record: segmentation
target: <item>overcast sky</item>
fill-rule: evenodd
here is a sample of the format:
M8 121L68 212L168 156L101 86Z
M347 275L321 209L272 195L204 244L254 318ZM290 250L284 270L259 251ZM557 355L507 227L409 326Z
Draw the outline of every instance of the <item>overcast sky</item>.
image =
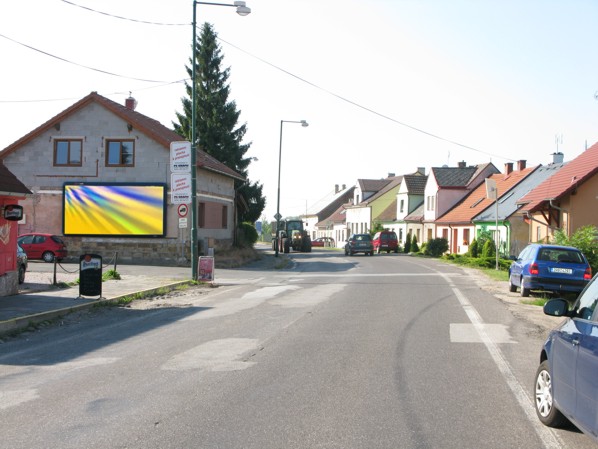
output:
M280 121L309 121L307 129L291 122L283 125L281 188L281 215L298 215L333 190L335 184L352 186L361 178L376 179L415 172L418 167L456 166L460 160L472 165L492 161L502 172L504 163L526 158L528 165L547 164L558 149L569 161L598 140L598 67L597 0L247 0L252 14L240 18L233 8L197 4L198 23L211 22L219 36L226 67L231 67L231 95L249 129L245 141L253 143L247 155L258 159L250 165L250 180L262 182L267 200L265 215L269 221L276 211ZM0 88L0 150L93 91L123 104L130 91L138 102L137 110L171 128L185 92L183 84L191 48L193 1L185 0L32 0L3 2L0 7L0 52L3 61Z

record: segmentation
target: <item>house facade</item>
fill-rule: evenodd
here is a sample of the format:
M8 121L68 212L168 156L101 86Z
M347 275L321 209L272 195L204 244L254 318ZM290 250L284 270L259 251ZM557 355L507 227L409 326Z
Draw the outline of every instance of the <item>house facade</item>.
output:
M458 167L436 167L431 169L427 179L424 195L424 211L422 239L421 244L435 238L440 238L444 236L438 233L436 227L436 220L441 217L473 190L483 183L485 178L500 171L494 165L490 163L473 166L469 166L464 162L459 162Z
M353 204L346 207L346 223L349 230L349 234L360 233L368 233L372 226L373 217L372 204L370 200L393 180L395 174L389 174L389 178L376 180L368 179L359 179L353 193Z
M437 234L447 239L449 246L449 252L455 254L465 254L469 249L470 243L478 237L473 219L487 209L496 208L503 199L509 197L511 189L540 167L526 168L525 161L518 161L517 170L513 170L513 163L506 163L504 173L491 175L487 179L495 188L496 199L491 196L487 190L486 183L482 183L470 193L458 204L441 217L436 220ZM510 235L509 222L503 219L498 222L486 223L485 229L491 232L500 254L508 254L508 243ZM480 226L479 231L483 230Z
M135 111L136 102L130 97L123 106L93 92L0 152L0 160L31 190L32 196L23 201L25 216L19 226L18 233L43 232L63 234L63 188L65 183L86 184L153 183L166 185L168 193L164 206L164 234L153 238L92 235L80 236L64 235L70 257L90 252L99 253L106 259L118 252L119 260L134 263L138 262L162 264L188 264L190 259L190 222L185 228L179 218L178 205L171 202L171 183L170 144L184 139L178 134L152 119ZM230 245L234 239L236 197L235 192L235 181L244 181L243 177L203 151L197 151L197 208L199 254L205 253L208 246Z
M410 220L406 219L424 204L424 200L425 188L427 181L424 168L418 168L418 171L414 174L405 175L397 194L396 201L396 221L393 229L396 233L400 244L404 246L407 236L410 232L419 239L423 231L423 226L422 222L414 217Z
M578 229L587 225L598 225L598 220L598 142L586 150L532 190L517 201L519 207L518 216L529 224L528 241L533 242L545 242L551 240L556 230L560 230L570 236Z

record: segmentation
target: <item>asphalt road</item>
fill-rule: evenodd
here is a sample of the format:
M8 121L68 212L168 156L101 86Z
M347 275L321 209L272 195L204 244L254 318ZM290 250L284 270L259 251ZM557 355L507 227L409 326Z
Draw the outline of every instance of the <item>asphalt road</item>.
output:
M523 310L497 298L465 270L436 261L391 254L347 257L337 252L318 250L308 254L293 254L294 268L282 271L250 269L220 271L218 289L195 288L151 300L135 301L131 307L96 310L89 315L69 317L63 324L19 337L0 345L0 448L343 448L588 448L596 446L575 428L551 431L538 423L531 403L533 379L546 328L527 318Z

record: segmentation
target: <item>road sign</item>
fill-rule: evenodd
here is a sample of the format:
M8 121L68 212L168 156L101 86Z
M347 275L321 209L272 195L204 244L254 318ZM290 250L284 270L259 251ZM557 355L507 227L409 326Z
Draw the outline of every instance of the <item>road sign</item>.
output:
M178 208L177 209L179 217L183 218L187 216L188 212L188 208L187 204L179 204Z
M276 214L275 214L274 218L277 220L279 220L283 217L278 213Z
M188 227L188 223L187 218L179 218L179 228L186 228Z
M191 171L191 143L187 141L178 141L176 142L171 142L170 146L171 168L171 172L187 173Z
M191 203L191 197L192 193L191 186L191 173L171 173L171 204L187 204Z

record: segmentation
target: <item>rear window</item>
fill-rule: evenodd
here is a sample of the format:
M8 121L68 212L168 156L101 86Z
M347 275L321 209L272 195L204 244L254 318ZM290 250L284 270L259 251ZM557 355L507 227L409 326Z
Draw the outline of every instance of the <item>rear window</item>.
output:
M59 244L64 244L63 240L59 237L54 235L50 237L52 238L51 239L55 242Z
M545 261L549 261L559 263L572 263L585 264L582 254L578 251L572 250L567 250L555 248L544 248L539 251L538 260Z
M368 234L364 234L360 235L355 235L354 238L355 240L360 241L371 241L371 236Z

